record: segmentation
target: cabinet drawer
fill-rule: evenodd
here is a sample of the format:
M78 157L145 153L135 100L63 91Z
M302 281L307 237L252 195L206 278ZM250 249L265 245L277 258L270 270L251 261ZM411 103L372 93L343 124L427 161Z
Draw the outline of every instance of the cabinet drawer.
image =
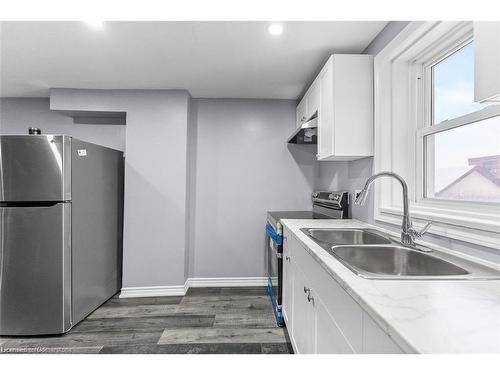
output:
M307 277L310 282L315 295L319 295L326 309L332 316L345 337L353 349L357 353L362 353L362 342L363 336L362 332L363 312L362 308L352 298L321 266L302 246L297 240L297 246L290 249L295 252L292 255L296 263Z

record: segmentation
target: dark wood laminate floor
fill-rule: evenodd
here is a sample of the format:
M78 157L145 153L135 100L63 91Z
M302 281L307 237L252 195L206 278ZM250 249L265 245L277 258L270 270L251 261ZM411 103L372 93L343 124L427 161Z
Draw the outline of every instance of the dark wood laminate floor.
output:
M161 297L120 299L116 296L109 300L66 334L53 336L21 337L0 337L0 353L124 353L219 354L286 354L293 353L286 329L277 327L274 317L271 304L264 287L249 287L247 288L190 288L185 297Z

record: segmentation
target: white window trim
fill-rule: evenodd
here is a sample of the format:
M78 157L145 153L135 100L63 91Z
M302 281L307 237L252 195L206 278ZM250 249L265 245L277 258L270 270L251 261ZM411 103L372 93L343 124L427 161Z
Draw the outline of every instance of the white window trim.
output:
M428 105L423 116L418 107L423 105L423 93L429 83L414 79L419 74L424 78L423 70L443 47L443 43L450 43L446 50L462 37L464 45L471 38L472 22L412 22L374 58L375 77L375 141L374 172L390 170L400 174L408 181L411 196L410 209L416 228L420 227L428 221L434 221L429 233L497 249L500 245L500 210L498 205L466 202L448 201L427 198L423 199L423 185L416 182L422 181L423 165L422 145L417 134L421 135L458 126L466 121L494 116L500 113L500 106L491 106L474 113L442 123L432 130L422 127L430 117ZM401 187L394 181L387 179L378 179L375 184L375 220L392 224L400 225L402 217L401 205L402 201Z

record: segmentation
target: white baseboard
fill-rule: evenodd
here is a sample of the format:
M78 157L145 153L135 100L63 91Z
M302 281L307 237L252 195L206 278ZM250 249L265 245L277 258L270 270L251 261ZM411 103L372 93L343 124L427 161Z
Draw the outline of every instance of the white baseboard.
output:
M223 277L225 278L191 278L187 280L188 287L229 287L262 286L266 286L268 278L266 277L237 277L229 278Z
M240 287L263 286L267 286L267 277L243 277L225 278L189 278L184 285L170 286L137 287L132 287L122 288L120 294L119 298L151 297L174 296L184 296L186 293L189 287Z
M120 293L119 298L150 297L175 296L184 296L187 290L186 285L180 285L176 286L164 286L142 287L134 287L122 288Z

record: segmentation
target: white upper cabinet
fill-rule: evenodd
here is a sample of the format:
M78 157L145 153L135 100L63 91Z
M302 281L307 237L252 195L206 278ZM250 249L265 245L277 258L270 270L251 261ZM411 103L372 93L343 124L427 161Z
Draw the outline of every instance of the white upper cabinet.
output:
M373 57L369 55L332 55L320 73L320 104L318 124L318 160L353 160L373 155Z
M500 22L474 22L475 67L475 88L474 93L476 102L500 102Z
M334 54L329 59L299 105L305 100L306 121L317 111L318 121L318 160L355 160L373 155L373 57L369 55L352 55Z

